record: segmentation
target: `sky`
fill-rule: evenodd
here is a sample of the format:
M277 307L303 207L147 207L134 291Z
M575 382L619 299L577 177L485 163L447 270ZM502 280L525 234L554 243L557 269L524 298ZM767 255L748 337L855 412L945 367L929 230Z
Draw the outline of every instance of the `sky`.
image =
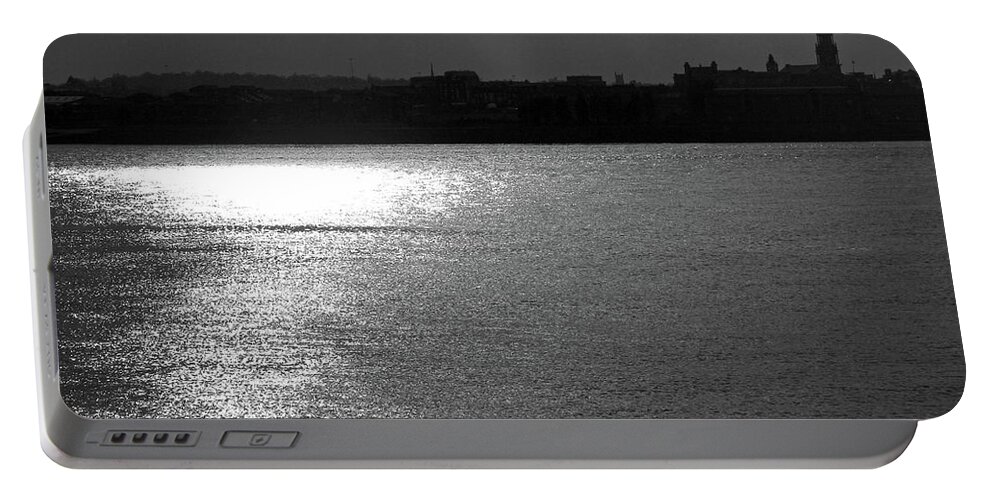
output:
M780 65L816 63L814 34L740 35L662 35L622 34L600 35L490 35L486 34L406 35L361 34L350 35L83 35L60 37L49 46L44 58L44 82L63 83L70 75L80 78L103 78L116 73L129 75L191 71L242 72L283 75L306 74L349 76L351 72L360 77L406 78L429 74L432 63L437 75L446 70L465 69L476 71L482 80L543 80L581 74L601 75L611 83L615 72L624 74L626 80L648 83L671 83L673 73L682 72L683 63L706 64L716 60L720 68L764 70L768 55L772 53ZM835 35L844 72L856 71L881 74L885 68L910 69L911 64L895 46L873 35Z

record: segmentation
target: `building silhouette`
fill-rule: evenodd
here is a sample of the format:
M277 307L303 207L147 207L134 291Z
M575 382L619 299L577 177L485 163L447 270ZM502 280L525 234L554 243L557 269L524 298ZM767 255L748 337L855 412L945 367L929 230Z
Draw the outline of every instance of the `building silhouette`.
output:
M46 88L46 116L50 139L54 142L353 142L613 142L927 139L929 135L920 80L913 70L888 71L880 78L862 73L843 73L832 34L818 34L813 48L816 64L781 64L769 53L763 71L720 68L717 61L694 67L687 62L669 85L628 83L618 71L611 86L599 75L567 75L564 80L536 82L514 80L484 81L473 70L459 69L436 74L431 63L429 76L415 76L405 81L368 80L365 88L277 89L246 85L199 85L165 95L126 92L129 77L117 77L101 83L70 79L65 85Z
M838 54L838 49L833 39L833 34L817 34L816 50L818 70L822 72L839 74L842 72Z
M566 83L571 85L601 87L606 85L606 83L601 75L570 75L566 77Z
M674 75L673 81L678 88L689 90L731 88L802 87L844 86L850 83L848 75L843 75L839 58L838 49L831 34L817 34L815 48L816 64L787 64L781 67L772 54L768 55L765 73L738 68L730 70L719 69L717 62L713 61L707 66L691 66L688 62L684 64L684 73Z

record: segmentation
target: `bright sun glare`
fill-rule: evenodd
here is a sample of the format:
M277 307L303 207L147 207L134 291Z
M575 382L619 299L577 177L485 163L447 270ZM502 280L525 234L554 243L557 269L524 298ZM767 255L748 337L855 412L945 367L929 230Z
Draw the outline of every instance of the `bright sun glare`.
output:
M197 167L193 166L118 170L107 173L131 185L152 204L166 202L181 217L192 217L220 222L274 224L358 225L388 224L398 212L432 212L442 209L441 193L452 189L451 183L423 173L411 173L393 169L349 166L232 165L228 166Z

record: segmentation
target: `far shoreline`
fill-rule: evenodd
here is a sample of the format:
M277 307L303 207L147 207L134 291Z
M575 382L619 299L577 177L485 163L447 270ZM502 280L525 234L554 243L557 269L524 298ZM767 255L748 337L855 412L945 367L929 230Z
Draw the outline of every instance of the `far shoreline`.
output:
M317 127L260 128L174 127L138 127L126 129L47 129L48 144L199 145L248 145L275 144L326 145L453 144L680 144L694 143L715 144L750 143L858 142L931 141L929 130L914 123L899 123L888 128L876 124L858 129L842 126L803 127L784 131L782 127L755 127L746 129L717 130L694 127L674 127L642 129L621 127L527 128L487 127L452 128L380 127L333 128Z

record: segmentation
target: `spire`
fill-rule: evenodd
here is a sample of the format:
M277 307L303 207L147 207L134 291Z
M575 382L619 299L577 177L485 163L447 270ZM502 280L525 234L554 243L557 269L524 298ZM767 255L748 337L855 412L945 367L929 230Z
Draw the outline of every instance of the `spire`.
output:
M430 75L433 79L434 75L435 77L434 72L433 63L434 62L430 63Z
M775 60L772 54L769 54L768 59L766 66L767 72L771 73L775 73L779 71L779 65Z

